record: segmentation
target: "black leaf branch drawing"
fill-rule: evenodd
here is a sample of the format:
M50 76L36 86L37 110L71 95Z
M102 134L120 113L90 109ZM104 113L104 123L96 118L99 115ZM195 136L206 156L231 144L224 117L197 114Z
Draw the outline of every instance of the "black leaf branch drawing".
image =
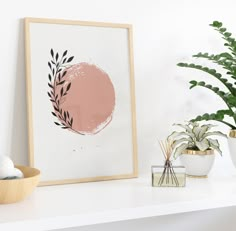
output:
M50 70L50 74L49 72L48 77L49 83L48 81L49 90L47 93L51 102L52 102L54 111L51 112L53 116L57 118L58 120L59 121L53 123L55 123L55 125L59 126L63 129L69 129L77 133L79 133L72 128L73 124L73 118L70 114L69 111L64 111L61 107L61 102L64 96L66 96L71 87L71 83L68 83L68 84L64 86L65 80L63 79L67 73L66 69L69 65L69 63L73 60L74 56L72 56L68 58L66 57L68 50L64 51L60 59L60 57L59 52L55 53L53 49L51 49L50 52L51 56L51 60L48 62L48 66ZM58 86L62 87L61 88L59 94L56 90Z

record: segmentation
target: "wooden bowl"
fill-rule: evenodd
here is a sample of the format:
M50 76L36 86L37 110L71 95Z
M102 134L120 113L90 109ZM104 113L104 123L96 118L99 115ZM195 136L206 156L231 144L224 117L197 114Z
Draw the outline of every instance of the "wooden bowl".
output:
M22 200L29 195L30 195L37 185L39 181L40 175L40 171L37 169L29 167L23 166L14 166L23 172L24 176L24 178L20 179L4 180L0 180L0 204L14 203Z

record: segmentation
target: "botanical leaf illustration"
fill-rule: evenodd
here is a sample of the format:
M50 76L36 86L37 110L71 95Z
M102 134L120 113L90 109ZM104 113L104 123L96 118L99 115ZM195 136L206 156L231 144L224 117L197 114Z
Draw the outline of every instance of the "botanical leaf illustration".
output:
M73 64L74 56L68 56L68 49L61 53L51 49L49 54L50 58L47 64L51 73L48 74L48 89L47 94L52 104L52 111L51 113L54 119L58 119L53 123L62 129L66 129L75 133L83 135L92 135L96 134L105 128L113 119L113 113L115 106L115 89L109 76L105 71L96 65L84 62Z
M59 54L57 51L56 56L53 49L51 49L50 52L52 59L52 60L48 62L48 65L51 71L48 75L49 82L48 83L49 88L53 91L47 93L52 103L53 103L53 107L54 111L51 112L53 116L58 118L58 122L54 122L55 125L59 126L64 129L68 129L73 130L73 118L70 116L68 110L67 112L63 111L60 107L60 103L63 97L69 90L71 86L71 83L69 83L64 91L63 85L60 91L60 95L59 97L57 93L56 95L56 86L65 84L65 80L61 81L61 77L62 78L67 74L62 65L63 64L62 59L63 59L65 64L66 60L67 50L63 52L63 54L61 58L61 60L59 60ZM68 60L72 61L73 57L70 57ZM70 121L66 120L71 117Z

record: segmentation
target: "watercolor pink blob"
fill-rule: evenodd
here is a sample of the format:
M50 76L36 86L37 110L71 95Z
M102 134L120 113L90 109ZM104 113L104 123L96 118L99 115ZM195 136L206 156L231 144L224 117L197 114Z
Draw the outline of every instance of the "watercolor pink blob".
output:
M89 64L84 62L82 63L76 64L66 69L67 72L64 78L65 82L62 86L57 86L55 91L59 93L62 87L66 88L66 86L71 82L71 86L67 94L61 100L60 104L60 108L64 111L68 111L70 115L73 119L73 123L72 127L73 131L82 134L96 134L102 130L111 122L114 109L115 105L115 91L112 83L107 73L100 68L93 64Z

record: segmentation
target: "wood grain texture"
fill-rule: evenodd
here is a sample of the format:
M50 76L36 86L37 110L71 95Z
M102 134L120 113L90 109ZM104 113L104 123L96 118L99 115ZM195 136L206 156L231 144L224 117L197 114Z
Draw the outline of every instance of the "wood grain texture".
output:
M34 160L33 149L34 145L33 138L33 131L32 108L32 90L31 85L32 87L31 78L31 61L30 42L30 37L29 20L27 19L25 19L25 48L26 56L25 54L26 73L26 85L27 105L27 111L28 119L27 117L28 129L28 157L30 166L33 166L34 164Z
M13 203L20 201L24 199L29 195L30 195L39 182L40 175L40 171L34 168L23 166L14 166L19 169L23 172L24 176L25 177L21 179L5 180L0 180L0 204L4 204Z

